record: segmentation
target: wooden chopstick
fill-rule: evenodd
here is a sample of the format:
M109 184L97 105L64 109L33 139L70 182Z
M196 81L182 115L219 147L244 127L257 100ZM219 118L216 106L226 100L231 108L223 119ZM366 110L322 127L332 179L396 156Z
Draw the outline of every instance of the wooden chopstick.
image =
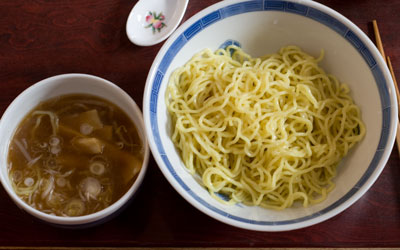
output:
M383 46L380 35L376 19L371 22L373 23L373 27L374 31L376 44L378 49L380 52L382 56L386 63L386 57L384 51Z
M400 96L399 89L398 89L396 77L395 77L393 68L391 62L390 58L391 57L387 56L387 65L388 63L389 70L392 76L393 82L395 86L397 99L398 105L399 109L400 107ZM400 124L398 124L397 129L396 140L398 148L399 154L400 154L399 144L400 140ZM398 121L399 123L399 120Z
M388 67L391 74L396 92L398 110L400 110L400 95L393 69L389 56L386 57L384 51L378 27L377 22L376 20L373 20L373 28L374 30L377 47L381 54ZM400 116L397 117L398 125L397 124L396 142L399 155L400 153L400 129L399 118Z
M387 64L389 68L389 70L391 74L395 87L397 99L398 105L399 111L400 109L400 94L396 78L394 74L394 71L392 66L391 61L389 56L386 57ZM399 114L399 120L400 118L400 112Z

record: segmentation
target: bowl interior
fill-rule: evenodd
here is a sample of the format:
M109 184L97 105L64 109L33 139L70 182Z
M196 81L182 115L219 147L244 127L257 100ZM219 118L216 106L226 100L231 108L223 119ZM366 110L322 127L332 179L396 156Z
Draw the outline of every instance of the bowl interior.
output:
M147 141L145 134L141 111L130 97L118 87L112 83L100 78L88 75L80 74L66 74L48 78L32 86L20 94L9 106L3 116L0 123L0 153L1 157L0 166L0 172L1 182L17 205L37 217L49 222L57 224L81 224L90 223L110 215L128 201L133 194L138 188L144 177L147 165L149 155ZM41 102L50 98L71 93L80 93L93 95L101 97L119 106L130 118L134 122L143 145L144 152L142 168L136 180L133 185L122 198L105 209L95 213L83 216L75 217L59 217L46 214L32 208L23 202L14 192L8 177L7 164L9 145L16 128L25 116L36 106Z
M393 94L389 89L391 80L375 47L370 41L356 26L339 14L317 3L310 1L301 4L288 1L226 1L210 7L195 16L182 26L168 41L161 50L154 63L147 82L144 104L145 121L152 151L163 173L178 192L197 208L220 220L236 226L259 230L272 230L293 229L292 224L302 227L330 217L347 207L362 195L374 181L384 166L393 143L393 118L396 111ZM165 105L165 93L170 74L177 68L183 65L196 53L205 48L214 50L232 43L240 45L244 51L255 57L277 52L283 46L296 45L317 58L323 49L326 54L320 66L328 73L335 75L341 81L349 85L353 99L362 110L362 118L366 125L366 136L343 160L337 169L337 175L335 179L336 187L322 203L304 208L299 205L279 212L256 207L250 207L239 204L232 206L223 205L209 196L208 192L186 170L170 138L171 124Z

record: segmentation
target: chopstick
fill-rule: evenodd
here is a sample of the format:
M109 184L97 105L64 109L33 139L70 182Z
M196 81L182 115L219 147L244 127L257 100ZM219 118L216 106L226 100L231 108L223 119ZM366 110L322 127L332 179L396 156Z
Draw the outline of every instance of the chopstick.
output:
M380 52L382 56L386 63L386 57L384 51L383 46L380 35L378 27L377 22L376 20L373 20L373 26L375 37L376 44L378 49Z
M389 70L391 74L395 87L397 99L398 105L399 111L400 109L400 96L399 89L397 83L396 77L395 77L393 68L391 62L390 58L388 55L386 58L387 64L389 68ZM400 120L400 115L399 118Z
M387 62L389 69L390 72L392 76L393 82L395 86L397 99L398 107L399 108L400 108L400 95L398 87L396 78L394 74L394 71L392 66L391 61L389 56L387 56ZM400 154L399 144L400 140L400 123L398 123L397 129L396 140L397 145L399 153ZM399 120L397 121L399 122Z
M376 20L373 20L373 26L377 47L386 63L388 67L391 74L396 92L398 110L400 110L400 95L398 87L397 82L389 56L386 57L384 51L378 27L377 22ZM398 122L397 129L396 138L396 142L399 155L400 153L400 127L399 120L400 116L397 117Z

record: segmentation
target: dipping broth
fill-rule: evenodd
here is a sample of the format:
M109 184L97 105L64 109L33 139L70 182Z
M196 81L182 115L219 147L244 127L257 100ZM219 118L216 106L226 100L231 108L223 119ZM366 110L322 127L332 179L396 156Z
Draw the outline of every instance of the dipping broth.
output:
M132 185L141 168L143 160L143 145L135 126L128 116L117 106L101 98L85 94L71 94L54 98L41 103L28 114L19 125L11 141L8 157L8 168L10 180L17 195L32 207L46 213L61 216L81 216L97 212L109 206L123 196Z

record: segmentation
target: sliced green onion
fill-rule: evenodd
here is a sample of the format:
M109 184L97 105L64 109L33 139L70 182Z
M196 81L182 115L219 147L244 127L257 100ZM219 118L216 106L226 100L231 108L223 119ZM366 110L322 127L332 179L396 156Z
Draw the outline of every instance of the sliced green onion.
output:
M33 178L29 177L25 179L24 182L25 186L30 187L34 184L34 182Z
M104 174L105 170L105 166L103 162L97 161L96 161L90 164L90 172L94 174L99 176L103 174Z
M65 208L65 212L67 216L78 216L82 215L85 211L85 206L83 201L78 199L73 199L67 204Z

